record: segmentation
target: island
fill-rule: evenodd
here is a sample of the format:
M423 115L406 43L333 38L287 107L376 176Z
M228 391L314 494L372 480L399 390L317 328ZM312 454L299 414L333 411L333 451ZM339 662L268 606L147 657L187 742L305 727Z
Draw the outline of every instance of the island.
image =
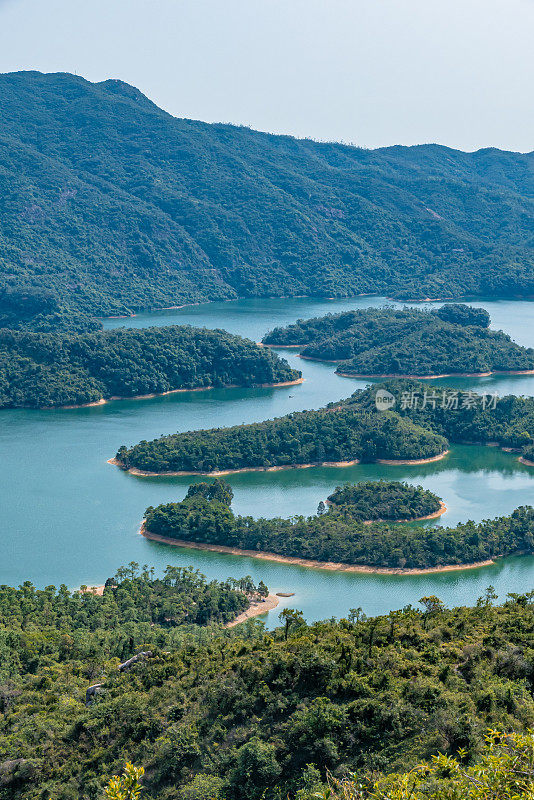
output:
M276 328L264 337L263 343L270 346L299 348L301 357L339 362L336 373L350 377L389 377L394 376L430 378L458 375L486 375L496 372L534 372L534 349L521 347L503 332L489 330L490 318L486 310L461 304L448 304L430 311L407 308L373 308L334 314L295 323L284 328Z
M263 470L320 465L347 465L363 461L370 462L380 460L416 461L431 460L445 455L449 444L443 436L428 430L397 414L382 414L362 411L357 405L342 405L313 411L295 412L280 418L252 424L206 430L193 431L164 436L151 442L143 441L131 448L122 445L112 462L137 474L225 474L238 471Z
M111 330L76 333L27 332L0 328L0 408L76 406L101 403L110 399L142 397L179 391L235 386L244 387L293 385L302 381L301 373L291 368L286 361L251 341L224 331L188 326L168 326L145 328L119 328Z
M405 482L380 480L378 481L364 481L339 487L327 498L327 504L336 509L350 514L353 519L366 522L377 521L389 521L406 522L436 518L445 513L446 507L438 496L420 486L413 486Z
M223 474L236 471L264 470L322 465L347 466L358 462L417 463L445 458L450 444L491 444L518 451L534 443L534 398L511 395L499 398L470 391L462 392L445 387L432 386L410 379L399 380L391 379L357 391L348 399L332 403L323 409L291 413L283 417L258 423L171 434L149 441L142 441L130 448L122 445L111 462L137 475L180 474ZM385 412L379 402L384 397L389 398L391 406Z
M447 528L402 525L375 521L368 525L349 509L319 508L315 516L269 519L235 515L230 506L232 489L220 481L216 493L211 493L207 482L200 485L200 489L192 487L183 501L147 508L141 532L146 538L187 547L244 555L326 569L381 572L431 572L446 569L459 569L491 563L495 558L534 552L534 508L527 506L519 508L510 515L477 523L471 521Z

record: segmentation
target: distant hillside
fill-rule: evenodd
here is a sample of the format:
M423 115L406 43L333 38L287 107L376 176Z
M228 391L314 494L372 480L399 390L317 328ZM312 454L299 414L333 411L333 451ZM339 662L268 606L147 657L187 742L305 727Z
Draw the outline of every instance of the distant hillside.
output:
M134 88L116 80L93 84L73 75L29 72L0 75L0 312L6 286L12 301L19 291L48 290L58 305L95 314L125 313L134 309L240 296L353 295L362 292L387 292L401 297L534 296L534 156L488 149L470 154L434 145L368 150L259 133L245 128L176 119L159 109Z

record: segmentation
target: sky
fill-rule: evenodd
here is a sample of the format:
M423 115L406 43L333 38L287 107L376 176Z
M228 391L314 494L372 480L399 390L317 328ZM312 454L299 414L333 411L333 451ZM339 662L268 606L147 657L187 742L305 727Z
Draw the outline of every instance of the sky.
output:
M174 116L247 125L263 131L352 143L364 147L435 142L466 150L493 147L527 152L534 150L534 0L88 0L0 0L0 73L27 69L74 72L94 82L116 77L134 85Z

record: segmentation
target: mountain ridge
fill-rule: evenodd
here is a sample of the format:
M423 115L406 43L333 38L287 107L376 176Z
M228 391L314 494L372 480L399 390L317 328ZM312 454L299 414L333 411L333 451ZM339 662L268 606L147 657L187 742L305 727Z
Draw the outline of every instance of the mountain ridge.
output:
M367 150L350 145L275 135L225 123L209 123L172 117L130 84L112 79L96 83L65 73L18 72L0 75L0 140L4 145L0 168L4 188L0 201L0 288L51 290L59 303L92 314L105 315L167 305L251 296L347 296L362 293L386 293L405 298L488 296L534 296L534 156L488 148L470 154L433 144Z

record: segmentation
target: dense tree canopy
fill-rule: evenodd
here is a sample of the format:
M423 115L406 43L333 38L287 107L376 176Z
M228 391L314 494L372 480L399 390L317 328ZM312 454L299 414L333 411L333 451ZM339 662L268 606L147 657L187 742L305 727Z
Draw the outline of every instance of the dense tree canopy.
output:
M415 380L389 380L363 390L356 391L346 402L348 407L354 406L362 411L376 411L376 397L379 390L389 391L395 399L394 409L396 413L427 429L446 437L450 442L493 444L519 450L534 443L534 397L508 395L500 397L468 391L464 392L434 385L429 386Z
M271 519L236 516L225 502L207 499L201 495L188 496L181 502L147 508L145 526L147 531L172 539L232 547L325 562L338 562L375 568L398 569L426 569L484 561L502 556L534 552L534 509L529 506L517 509L512 515L478 523L468 521L451 528L433 527L418 527L382 522L365 523L357 506L349 504L331 508L328 512L308 517L296 516L289 519L277 518ZM372 500L364 513L373 516Z
M448 442L441 436L427 431L396 414L383 416L341 406L337 408L293 413L275 420L231 427L174 434L149 442L144 441L130 449L123 447L117 452L117 460L125 467L157 472L179 471L209 473L213 471L247 468L256 468L354 460L373 461L377 459L415 459L433 457L446 450Z
M467 752L463 749L456 758L441 753L433 755L431 762L421 763L408 772L393 774L373 779L366 787L354 777L339 779L330 777L324 786L312 785L299 794L301 800L309 798L328 800L530 800L534 795L534 736L531 731L527 734L513 733L491 729L486 734L480 746L481 753L470 763L466 763Z
M1 75L2 194L0 272L6 288L51 290L61 306L100 315L128 313L134 309L244 296L346 296L366 292L391 293L404 298L534 295L532 231L534 156L489 149L470 154L434 145L383 148L371 151L334 143L321 143L261 133L242 127L176 119L158 108L133 87L116 80L94 84L74 75L29 72Z
M113 648L113 654L121 658L132 655L137 646L158 642L151 630L153 624L169 630L182 625L202 625L229 622L250 605L247 594L230 579L226 582L209 581L197 570L169 566L162 577L156 578L153 571L132 562L126 567L119 568L116 575L107 581L102 596L91 591L69 592L65 586L38 589L28 582L18 589L0 586L0 628L9 627L19 632L22 642L26 633L41 631L43 636L55 631L59 638L62 630L75 629L88 635L98 630L101 638L105 629L109 634L108 645ZM114 638L126 619L131 622L131 635L135 637L135 642ZM9 672L11 666L4 662L1 667ZM250 593L256 588L251 584Z
M494 443L519 450L534 443L534 398L507 396L501 398L428 385L412 380L390 380L356 392L347 400L331 404L324 409L294 413L274 420L246 425L173 434L149 442L143 441L131 448L121 447L116 458L125 467L154 472L184 471L206 473L219 470L256 468L354 460L373 461L377 459L410 460L433 457L445 451L449 441L457 443ZM389 411L378 410L376 400L378 391L390 393L395 403Z
M0 407L37 407L87 403L118 396L130 397L179 389L237 385L244 386L278 383L298 379L301 374L290 368L285 360L277 358L253 342L220 330L199 329L188 326L169 326L158 328L126 328L82 334L58 333L38 333L0 329Z
M128 760L144 768L142 796L149 800L271 800L288 795L302 799L324 795L326 781L347 778L355 771L362 788L378 781L377 773L402 773L436 753L461 759L462 769L469 769L471 760L489 768L482 736L489 727L524 733L534 725L532 619L532 593L511 596L503 606L493 606L491 587L474 608L444 609L438 598L424 597L420 608L410 606L382 617L367 618L361 609L351 609L347 619L307 625L296 611L285 608L284 627L266 636L259 623L218 633L216 628L200 628L181 635L156 619L139 637L135 614L148 615L131 586L116 610L113 598L123 590L107 590L103 598L83 597L77 602L88 611L71 613L62 594L47 590L36 604L35 591L26 585L17 590L2 590L0 633L0 800L100 800L107 779L122 772ZM151 653L119 671L117 659L143 648L145 641ZM524 764L519 746L506 771L510 782L516 767ZM390 779L390 792L403 786L399 777ZM111 630L107 622L109 610L117 617ZM87 698L87 687L99 684L97 692ZM138 781L132 770L126 771L132 786ZM127 785L126 779L114 784L118 792ZM31 607L37 607L38 619L31 620Z
M354 484L347 484L337 488L328 498L328 502L337 508L349 511L353 519L394 521L401 520L413 520L433 514L441 508L441 500L435 494L421 486L413 486L403 482L381 480L377 481L364 481Z
M337 371L347 375L414 375L418 376L534 369L534 349L521 347L512 341L508 335L488 329L489 316L484 309L475 309L464 305L452 304L430 312L407 308L402 310L391 308L356 310L297 322L285 328L276 328L263 338L264 343L272 345L299 346L303 357L340 361Z

